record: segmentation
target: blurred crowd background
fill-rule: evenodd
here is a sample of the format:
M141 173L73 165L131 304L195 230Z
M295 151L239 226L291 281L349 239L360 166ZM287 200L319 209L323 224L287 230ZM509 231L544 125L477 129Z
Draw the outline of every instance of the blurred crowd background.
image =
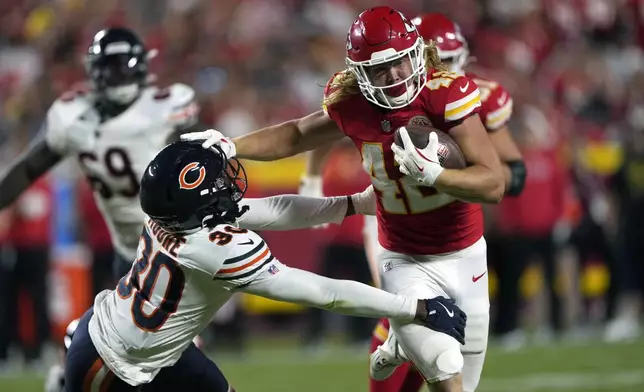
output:
M0 163L6 167L38 132L47 109L59 94L84 85L83 54L94 33L105 26L126 25L136 30L157 53L151 65L159 85L180 81L196 88L202 110L202 121L232 137L320 109L324 83L344 65L346 31L359 11L374 5L391 5L411 17L423 12L441 11L457 21L469 42L473 59L467 69L501 82L515 100L510 129L524 152L529 174L525 193L486 210L493 302L493 334L504 348L515 349L532 342L593 338L617 340L636 338L644 278L644 114L644 1L638 0L302 0L2 0L0 12ZM28 362L38 363L44 343L61 341L63 326L90 304L94 292L113 285L109 280L112 253L108 235L87 185L73 162L66 162L36 185L0 217L0 365L20 346ZM327 318L295 307L243 296L221 312L212 331L204 337L210 345L223 340L241 351L246 334L296 331L307 348L315 349L347 325L347 340L364 350L374 324L370 321ZM263 233L283 262L341 277L371 281L362 248L361 220L358 216L337 227L288 233ZM305 160L300 156L279 163L247 163L252 196L296 192ZM325 175L325 193L338 194L362 190L367 182L354 147L339 145L330 159Z

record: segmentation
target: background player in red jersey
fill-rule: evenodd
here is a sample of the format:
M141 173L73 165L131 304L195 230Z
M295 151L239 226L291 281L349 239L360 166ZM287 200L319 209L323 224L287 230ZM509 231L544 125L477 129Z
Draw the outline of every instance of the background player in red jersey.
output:
M515 196L520 194L525 184L526 170L520 152L513 139L507 125L512 113L512 99L509 94L499 83L463 70L469 59L469 52L466 40L462 37L459 26L441 13L426 13L411 20L417 28L418 32L425 40L434 42L442 62L453 72L460 75L465 75L475 81L479 88L481 101L479 115L504 166L506 185L506 195ZM418 392L423 383L423 379L410 362L400 365L386 380L370 380L370 392ZM383 318L374 330L371 348L374 353L389 337L389 321ZM463 370L463 382L465 390L474 390L478 384L481 372ZM485 353L480 353L479 358L481 367L484 360ZM387 355L388 345L384 345L384 351L379 355ZM309 169L317 169L316 164L309 162ZM310 184L312 180L305 180L304 184ZM314 159L318 152L308 158ZM373 231L373 226L365 229Z
M203 147L219 144L228 155L257 160L274 160L294 155L348 136L361 151L364 169L371 175L373 187L378 195L379 242L383 248L378 259L382 286L386 291L420 297L445 295L454 299L468 315L467 329L463 356L459 342L443 333L420 330L411 324L392 323L392 327L402 347L434 390L456 392L463 390L460 373L469 360L470 353L482 353L486 350L489 319L489 304L486 269L486 245L483 236L483 221L480 206L467 202L499 202L505 190L502 165L479 117L480 95L477 85L465 76L450 73L441 65L434 45L426 46L413 24L399 12L388 7L375 7L362 12L351 26L347 40L347 69L333 76L325 89L324 110L231 140L214 130L186 135L184 139L207 139ZM438 164L436 144L419 151L409 142L404 149L392 150L394 131L409 124L426 124L447 132L460 147L468 163L466 169L444 169ZM385 361L377 372L390 372L394 369ZM405 167L406 175L402 174L398 167ZM408 138L405 130L400 133Z

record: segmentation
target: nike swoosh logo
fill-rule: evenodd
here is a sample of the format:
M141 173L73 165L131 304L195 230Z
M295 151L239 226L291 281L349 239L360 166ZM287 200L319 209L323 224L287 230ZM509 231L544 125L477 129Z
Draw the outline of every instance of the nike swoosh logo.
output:
M479 280L488 272L486 270L485 272L478 276L473 276L472 278L472 282L476 283Z
M469 80L465 86L459 87L460 91L463 93L465 93L467 90L469 86Z
M419 172L423 173L421 172L424 172L424 167L420 167L419 165L414 162L415 165L419 171Z
M254 243L255 242L252 239L248 240L249 241L243 243L239 243L239 245L253 245Z
M500 107L502 105L506 102L507 97L507 93L504 92L502 96L498 99L497 98L497 103Z
M426 157L422 152L420 149L416 148L416 150L420 157L428 161L428 162L437 163L439 163L435 161Z
M452 311L448 310L446 306L440 302L439 303L446 311L450 318L454 316L454 311Z

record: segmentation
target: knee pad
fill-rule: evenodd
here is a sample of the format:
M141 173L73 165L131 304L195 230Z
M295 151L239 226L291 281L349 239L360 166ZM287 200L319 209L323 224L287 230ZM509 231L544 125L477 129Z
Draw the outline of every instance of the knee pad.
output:
M441 373L450 374L457 374L461 372L463 368L464 362L463 356L459 349L449 349L439 354L436 360L435 366Z
M445 334L424 328L418 325L408 325L400 327L400 335L396 325L392 322L398 341L406 355L416 366L427 382L432 383L448 379L462 371L464 361L462 353L460 351L460 344L454 339Z

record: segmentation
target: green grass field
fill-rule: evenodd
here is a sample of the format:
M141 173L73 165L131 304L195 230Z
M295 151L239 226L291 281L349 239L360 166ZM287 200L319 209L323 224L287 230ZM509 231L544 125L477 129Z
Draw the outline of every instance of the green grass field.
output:
M507 353L491 348L487 360L482 382L478 392L504 392L514 391L527 392L550 391L578 392L587 391L616 392L644 392L644 340L632 343L615 345L598 344L573 346L563 345L544 347L529 347L513 353ZM235 359L228 357L215 358L237 391L296 392L348 391L355 392L366 391L367 358L365 354L336 347L315 355L306 355L292 348L281 348L279 343L268 345L264 342L260 347L252 347L249 354L243 358ZM0 377L0 392L31 392L42 391L42 376L31 374L13 374Z

